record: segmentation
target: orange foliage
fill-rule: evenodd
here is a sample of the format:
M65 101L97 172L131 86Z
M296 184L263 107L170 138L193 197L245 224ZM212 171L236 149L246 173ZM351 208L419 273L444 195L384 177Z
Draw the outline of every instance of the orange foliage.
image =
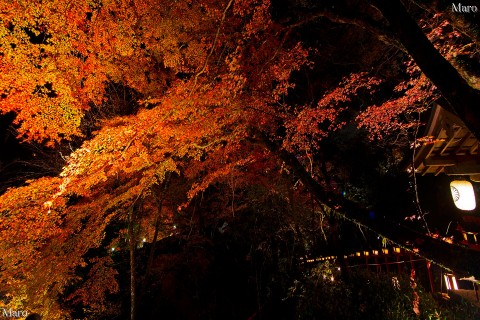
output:
M81 134L79 130L84 112L93 104L100 104L105 98L105 87L108 81L115 81L138 91L143 97L143 107L137 114L104 121L95 136L70 155L60 177L39 179L22 188L12 189L0 197L2 230L0 236L6 243L2 257L7 272L0 273L2 283L18 281L7 290L12 294L25 292L29 306L38 308L52 320L61 316L56 298L70 285L79 282L74 270L91 265L91 275L70 297L72 302L89 304L91 309L100 310L106 293L116 291L114 274L107 266L108 257L85 261L87 249L99 247L104 239L106 226L113 222L124 223L134 203L141 197L145 213L139 216L144 233L150 231L156 208L154 190L172 171L185 176L191 187L183 201L188 201L214 183L231 179L257 158L247 155L257 148L245 145L252 127L274 128L272 119L262 115L275 112L274 105L294 85L289 82L291 72L300 69L307 61L307 53L299 43L287 44L276 36L282 29L268 18L269 1L236 2L232 9L217 1L153 3L146 1L59 2L37 3L14 1L13 10L1 8L1 90L0 107L3 113L14 111L21 137L51 144ZM257 151L252 155L263 155Z
M143 234L150 232L158 198L154 190L173 172L185 179L185 193L175 206L187 206L190 200L214 183L230 183L235 177L240 185L260 172L267 172L272 166L270 154L258 133L270 137L284 138L284 149L293 152L313 152L322 138L346 124L339 117L359 90L375 91L382 81L362 73L351 75L317 101L294 112L284 105L284 99L295 86L291 73L310 67L309 50L290 38L290 30L270 20L269 0L250 0L234 1L232 7L224 1L207 0L203 1L109 0L37 1L14 0L0 2L0 113L15 112L20 137L50 144L81 135L80 124L85 113L93 104L101 107L109 81L139 91L141 108L137 113L103 121L94 136L71 154L59 177L38 179L23 187L9 190L0 197L1 282L11 294L26 294L29 305L37 307L51 320L61 316L56 298L70 285L81 281L75 274L76 268L91 267L88 279L69 297L71 301L88 304L92 309L101 310L106 294L118 290L108 256L85 261L85 255L90 248L99 248L105 238L105 229L110 223L126 224L129 210L141 199L144 212L138 218ZM411 66L414 79L397 88L399 98L371 108L357 118L360 125L379 135L383 129L397 127L396 117L410 108L431 101L433 87ZM286 137L277 137L278 127L286 127ZM169 222L170 212L161 217ZM121 234L111 241L120 242Z

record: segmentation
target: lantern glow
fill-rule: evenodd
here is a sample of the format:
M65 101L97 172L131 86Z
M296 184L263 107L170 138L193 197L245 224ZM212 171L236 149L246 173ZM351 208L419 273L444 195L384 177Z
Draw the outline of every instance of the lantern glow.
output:
M447 290L451 290L451 285L447 275L444 275L445 282L447 289Z
M476 206L475 196L473 186L469 181L463 180L455 180L450 183L451 194L455 204L458 209L467 211L474 210Z
M459 290L458 285L456 281L456 277L452 274L444 274L444 277L447 290Z

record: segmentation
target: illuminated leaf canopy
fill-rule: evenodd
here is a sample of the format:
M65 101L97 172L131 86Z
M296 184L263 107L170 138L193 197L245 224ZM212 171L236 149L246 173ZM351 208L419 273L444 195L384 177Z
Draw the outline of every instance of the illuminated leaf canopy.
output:
M408 56L398 65L404 77L392 86L387 76L366 71L352 71L325 88L320 96L311 99L295 97L302 90L300 76L322 63L318 49L296 39L304 22L287 24L272 18L270 0L204 1L107 0L41 1L12 0L0 2L0 112L14 114L19 140L40 142L50 147L72 140L84 139L82 145L69 155L62 172L56 177L47 177L27 182L24 186L10 189L0 197L1 284L8 284L8 293L40 310L52 320L63 314L55 300L68 286L78 280L77 269L93 264L90 278L69 298L101 312L106 293L118 291L110 256L84 258L90 249L102 248L118 240L107 239L105 230L112 223L126 223L129 212L142 203L138 219L141 231L151 242L153 222L158 211L158 200L167 177L174 176L179 193L161 217L168 222L172 215L188 208L192 200L214 185L223 185L230 192L255 183L268 172L272 189L278 178L289 174L279 150L299 160L314 179L325 186L315 157L324 139L353 123L367 131L372 139L382 139L417 126L416 115L427 107L439 94ZM108 89L116 86L128 89L139 97L130 113L96 119L95 128L86 128L86 117L116 101ZM449 35L437 44L452 51L461 50L451 45L462 35L440 29L441 33ZM371 98L390 85L391 98ZM358 107L358 96L369 100L366 106ZM305 196L306 188L296 190ZM436 17L437 21L447 21L445 17Z

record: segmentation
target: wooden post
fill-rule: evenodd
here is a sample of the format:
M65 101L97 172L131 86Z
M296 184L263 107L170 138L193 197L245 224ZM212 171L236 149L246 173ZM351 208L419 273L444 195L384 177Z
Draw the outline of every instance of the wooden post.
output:
M427 261L427 268L429 280L431 293L434 293L434 289L433 278L431 268L431 262L429 261Z

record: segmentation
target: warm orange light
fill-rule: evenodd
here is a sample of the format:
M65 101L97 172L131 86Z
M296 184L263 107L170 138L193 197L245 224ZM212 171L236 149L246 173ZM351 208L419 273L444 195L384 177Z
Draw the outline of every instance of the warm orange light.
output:
M444 240L444 241L448 243L453 244L453 239L449 237L446 237L442 239Z
M389 250L387 248L383 248L382 251L382 253L386 255L389 254Z
M445 283L447 288L447 290L459 290L456 280L456 277L452 274L444 274Z
M373 255L379 255L379 251L378 250L374 250L372 251Z
M400 253L401 252L401 248L399 247L395 247L393 248L395 253Z
M364 251L364 256L369 256L369 252L368 251Z
M451 277L453 284L454 291L455 290L459 290L456 280L456 277L454 276Z
M444 275L445 282L447 289L447 290L451 290L451 287L450 282L447 275Z

